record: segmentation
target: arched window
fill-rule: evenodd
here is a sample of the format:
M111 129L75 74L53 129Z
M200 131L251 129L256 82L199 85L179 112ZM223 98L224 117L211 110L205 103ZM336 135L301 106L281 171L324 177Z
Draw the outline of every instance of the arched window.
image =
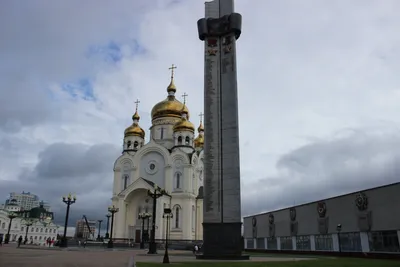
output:
M132 144L131 141L128 141L127 144L127 149L131 149Z
M5 223L3 221L2 225L2 229L5 229Z
M177 206L175 209L175 228L180 228L180 208Z
M179 136L178 139L178 145L181 145L182 143L182 136Z
M128 175L124 175L123 180L123 190L125 190L126 189L128 185L129 177Z
M189 145L190 144L190 140L189 136L186 136L185 141L185 145Z
M139 145L138 141L135 141L134 144L134 148L138 148Z
M196 219L195 212L195 207L196 206L192 205L192 231L196 230L195 229L195 223Z
M181 173L177 172L179 173L176 173L175 178L174 189L181 189L182 183L181 178L182 180Z

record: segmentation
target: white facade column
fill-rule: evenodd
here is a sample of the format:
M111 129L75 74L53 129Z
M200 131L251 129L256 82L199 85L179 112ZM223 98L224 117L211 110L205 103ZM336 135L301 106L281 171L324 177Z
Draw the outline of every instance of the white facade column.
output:
M280 237L276 237L277 243L277 250L281 250L281 242Z
M264 245L265 249L268 249L268 244L267 240L269 239L265 238L264 239Z
M118 208L120 208L118 212L114 214L113 229L113 238L123 238L123 235L125 231L125 215L126 211L125 202L121 197L117 201L113 201L113 205ZM112 218L110 218L110 232L111 230Z
M338 253L339 249L339 238L338 234L332 234L333 250L333 251L337 251Z
M292 248L293 250L297 250L296 236L292 236Z
M315 241L315 235L310 235L310 247L311 251L315 251L316 250Z
M162 201L162 198L158 198L156 204L156 220L155 225L156 223L155 239L162 239L164 236L162 224L164 219L162 218L163 214L163 205L164 201ZM152 222L152 218L150 218L150 227L151 229Z
M182 239L188 240L192 240L192 203L189 198L184 200L183 212L181 220L182 226L181 224L182 230Z
M255 238L253 238L253 248L255 249L259 248L257 246L257 239Z
M362 252L370 252L369 242L368 233L364 232L360 232L360 236Z
M247 240L249 239L245 238L244 241L244 248L247 249L248 249L247 244Z

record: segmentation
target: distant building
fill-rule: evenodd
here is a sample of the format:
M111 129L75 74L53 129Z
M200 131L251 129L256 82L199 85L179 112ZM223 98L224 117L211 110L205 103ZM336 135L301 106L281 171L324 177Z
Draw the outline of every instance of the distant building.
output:
M254 250L287 251L293 250L300 251L321 251L375 253L400 253L400 212L400 183L396 183L314 202L246 217L244 219L244 230L245 248Z
M12 192L7 200L6 199L5 206L6 206L12 202L17 204L22 210L29 210L33 208L38 207L41 205L48 211L50 212L51 208L49 204L45 202L41 201L40 201L38 196L29 192L24 192L20 193Z
M80 220L79 219L76 223L75 232L75 238L88 239L94 239L95 237L96 225L96 221L88 220L87 223L89 224L90 230L90 232L88 228L88 227L84 218Z
M52 221L48 222L40 219L46 219L41 216L42 212L41 208L35 208L24 212L29 215L33 218L29 218L33 225L27 225L27 221L19 207L16 200L14 200L0 206L0 237L3 237L3 241L4 240L8 231L9 224L10 226L10 242L16 242L20 236L27 239L29 244L45 245L47 240L50 238L50 240L56 240L58 232L58 226ZM9 216L10 214L17 215L12 221L11 226Z

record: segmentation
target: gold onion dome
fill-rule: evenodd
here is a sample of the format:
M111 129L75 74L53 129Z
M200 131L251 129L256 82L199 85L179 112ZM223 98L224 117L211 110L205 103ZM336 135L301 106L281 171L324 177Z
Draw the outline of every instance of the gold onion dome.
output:
M183 107L180 112L181 116L181 120L176 123L173 128L174 132L179 131L189 131L193 133L195 132L195 128L194 124L189 121L188 118L188 112L186 111L186 107L185 102L184 100ZM184 94L183 96L184 98L188 95Z
M176 87L174 83L174 74L173 70L177 67L173 65L169 68L172 70L171 77L171 81L168 87L167 86L168 97L164 100L158 103L153 107L151 112L152 120L154 120L161 117L168 117L181 118L182 114L182 110L187 113L187 117L189 120L189 111L187 107L181 102L176 99L175 96L176 91Z
M142 138L143 140L145 137L145 131L140 127L138 123L140 119L140 117L137 110L139 101L137 99L136 104L136 110L133 116L132 117L133 121L132 125L125 129L124 134L125 137L132 136L137 136Z
M203 120L200 120L200 124L197 130L198 130L199 134L194 140L194 144L195 148L200 148L204 146L204 127L202 121ZM203 115L204 114L200 114L201 118Z
M198 130L199 134L201 132L204 132L204 127L202 123L202 121L200 121L200 124L197 130Z
M194 144L195 148L202 147L204 146L204 135L200 134L199 133L198 138L197 136L194 140Z
M152 120L154 120L161 117L170 117L179 118L181 117L182 109L188 114L188 119L189 117L189 111L187 107L183 105L183 103L179 101L174 97L176 96L169 96L164 100L158 103L153 107L151 112Z
M182 118L181 121L180 121L174 125L173 130L176 131L190 131L194 133L195 129L194 125L191 122L184 118Z

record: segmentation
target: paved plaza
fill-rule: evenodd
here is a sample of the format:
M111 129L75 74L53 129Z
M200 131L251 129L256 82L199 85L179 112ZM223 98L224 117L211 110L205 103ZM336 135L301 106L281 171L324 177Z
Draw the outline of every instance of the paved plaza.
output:
M13 244L0 247L0 266L15 267L25 267L29 266L38 267L90 267L94 266L99 267L123 267L127 266L130 258L133 254L137 263L144 262L149 262L162 263L163 257L163 251L159 251L159 255L147 255L145 250L139 250L117 249L112 250L96 248L74 248L62 249L56 248L52 249L38 248L31 248L25 247L19 249ZM190 251L170 251L170 263L179 262L197 261ZM283 257L279 258L271 257L252 257L250 261L286 261L309 260L311 258L299 258Z

